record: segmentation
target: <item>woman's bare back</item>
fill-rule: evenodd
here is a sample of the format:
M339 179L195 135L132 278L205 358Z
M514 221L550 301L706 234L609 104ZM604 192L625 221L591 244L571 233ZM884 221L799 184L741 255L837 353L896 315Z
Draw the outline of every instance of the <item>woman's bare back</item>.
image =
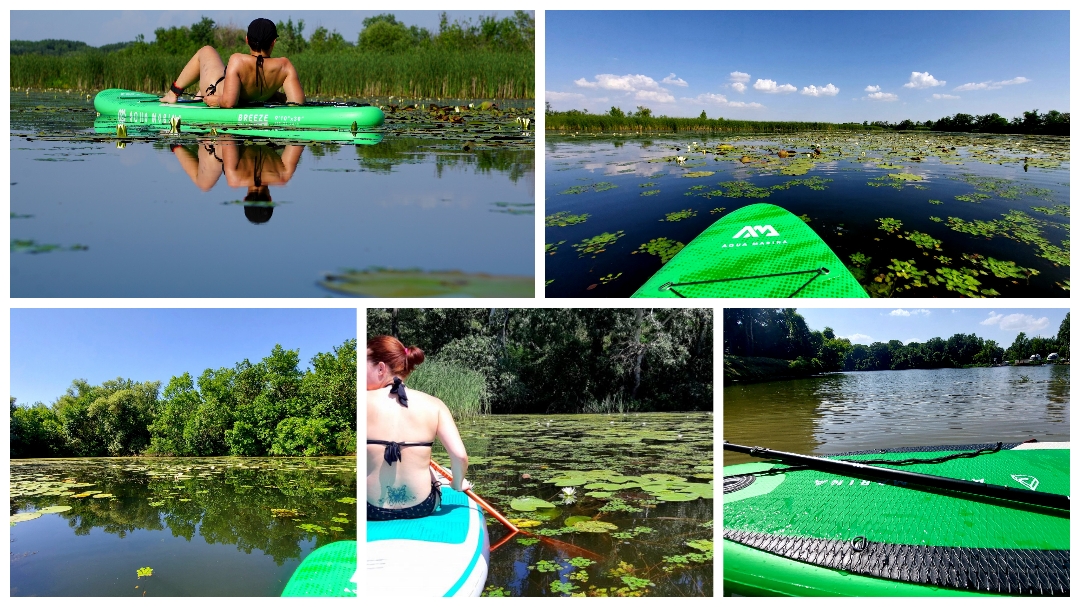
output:
M415 505L425 500L430 495L433 476L429 467L431 446L405 446L400 448L401 461L387 462L387 445L367 444L367 501L373 505L385 508L403 508ZM434 441L439 429L440 410L446 406L438 399L416 390L408 389L408 406L402 406L394 395L389 394L390 387L367 391L367 438L398 443L429 443Z

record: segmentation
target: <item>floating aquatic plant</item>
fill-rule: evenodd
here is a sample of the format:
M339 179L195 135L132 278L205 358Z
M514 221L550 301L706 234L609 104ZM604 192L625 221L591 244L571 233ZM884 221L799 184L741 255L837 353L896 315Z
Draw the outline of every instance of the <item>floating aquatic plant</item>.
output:
M653 239L639 246L638 250L632 253L643 252L660 257L662 264L665 264L684 248L685 244L677 241L671 240L665 237Z
M571 214L567 211L562 211L545 216L545 227L564 227L584 223L589 217L589 213L584 213L576 215Z
M660 193L660 189L657 189L653 190L647 190L640 193L640 196L651 196L656 195Z
M615 274L610 273L604 276L599 279L602 284L608 284L616 280L622 276L622 272Z
M540 508L555 508L556 505L536 497L527 496L516 498L510 502L510 507L515 510L526 512L532 512Z
M900 220L893 218L880 218L876 220L879 222L879 228L891 234L896 232L902 227L902 223Z
M153 573L153 569L149 567L142 567L137 570L137 577L141 579L143 577L150 577Z
M697 216L697 211L692 209L685 209L679 211L668 213L662 221L671 222L676 222L693 217Z
M943 204L944 203L940 200L934 199L930 199L929 202L930 204L937 205Z
M688 172L682 175L685 178L699 178L712 176L716 172L712 171L691 171L693 172Z
M579 253L579 257L583 257L587 255L591 255L595 258L600 253L604 252L608 246L612 245L619 239L625 235L624 230L619 230L614 233L604 232L596 236L585 239L580 243L571 246Z
M940 250L941 241L921 232L915 231L911 232L905 232L905 239L906 239L914 243L918 248L925 249Z
M956 195L955 197L957 200L974 203L979 203L983 200L991 198L988 195L976 192L977 193L973 193L965 195Z
M545 243L545 253L548 253L550 255L554 255L557 251L558 247L567 241L563 240L555 243Z

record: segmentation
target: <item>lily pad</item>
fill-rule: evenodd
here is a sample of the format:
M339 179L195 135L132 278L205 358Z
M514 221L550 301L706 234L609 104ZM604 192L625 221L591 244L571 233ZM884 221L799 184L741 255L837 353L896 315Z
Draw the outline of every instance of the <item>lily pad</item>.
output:
M534 497L528 496L515 499L511 501L510 507L515 510L525 512L533 512L540 508L555 508L556 505L541 499Z
M592 517L586 516L572 516L567 518L565 522L565 526L569 527L573 527L576 523L586 521L592 520Z
M618 529L617 525L603 521L588 520L586 521L580 521L571 526L574 531L590 533L607 533Z
M37 511L43 514L55 513L64 512L71 510L73 508L70 506L66 506L56 505L42 508Z
M43 513L39 511L37 512L24 512L15 514L10 516L9 521L12 526L17 523L32 520L40 517Z

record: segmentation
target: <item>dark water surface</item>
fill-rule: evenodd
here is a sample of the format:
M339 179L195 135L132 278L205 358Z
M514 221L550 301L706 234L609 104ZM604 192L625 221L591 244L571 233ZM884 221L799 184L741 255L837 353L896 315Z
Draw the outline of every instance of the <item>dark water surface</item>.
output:
M118 144L114 134L94 133L95 111L84 95L12 94L11 176L11 296L22 297L320 297L339 293L387 296L386 275L409 282L402 270L522 278L530 294L533 271L534 150L514 122L486 126L484 138L499 130L515 131L514 141L469 142L469 132L444 133L411 123L383 128L381 142L371 145L299 144L275 139L198 135L137 137ZM346 274L350 270L371 270L382 279L381 290L346 287L326 276ZM475 287L440 290L441 295L477 295Z
M1041 442L1068 442L1070 434L1070 381L1068 364L985 368L856 372L832 374L815 378L728 386L724 386L724 438L729 442L799 453L826 454L881 448L1037 440ZM724 451L724 465L761 460Z
M636 136L548 135L546 139L546 295L554 297L628 297L672 255L724 215L753 203L772 203L804 218L874 297L955 297L960 296L1069 297L1069 138L928 133L869 134L806 133L790 136ZM795 153L780 159L779 151Z
M509 415L481 417L457 422L470 457L468 476L478 493L510 518L526 519L527 531L552 534L551 538L579 546L599 555L598 559L570 561L582 557L520 535L492 552L487 594L514 596L713 596L712 538L713 505L712 492L713 416L704 412L618 415ZM512 509L514 498L537 497L557 506L525 512ZM570 516L611 524L597 532L574 530ZM488 526L493 546L507 535L505 528L489 516ZM445 464L448 460L440 447L432 457ZM590 487L593 482L625 486ZM598 490L601 497L587 495Z
M104 458L12 460L10 516L23 515L11 526L10 596L279 596L294 571L311 550L334 541L356 539L356 459L349 458ZM138 570L148 566L153 571L149 577L138 577ZM31 518L35 513L51 507L58 511Z

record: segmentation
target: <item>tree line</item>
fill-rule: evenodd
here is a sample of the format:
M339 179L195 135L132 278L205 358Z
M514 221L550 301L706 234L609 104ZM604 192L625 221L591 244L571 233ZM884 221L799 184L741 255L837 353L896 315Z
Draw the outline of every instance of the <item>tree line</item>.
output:
M595 132L613 131L668 132L792 132L810 130L827 130L864 131L887 130L904 131L913 130L1002 134L1069 135L1070 114L1052 110L1042 115L1036 109L1009 120L996 113L976 116L960 113L935 120L920 122L908 119L895 123L885 121L837 123L815 122L733 120L720 117L709 118L704 110L697 118L683 117L654 116L650 108L638 105L635 111L625 111L615 106L602 113L589 113L588 109L579 110L553 111L549 102L546 107L546 128L550 130Z
M1021 331L1010 345L1005 349L994 341L971 334L958 333L946 339L935 337L924 342L891 340L867 345L851 343L849 339L836 337L832 328L826 327L819 331L810 330L802 316L793 309L745 309L729 308L724 310L724 354L745 357L759 357L786 360L791 371L813 373L835 371L862 371L949 368L993 365L1025 360L1036 354L1044 358L1055 351L1063 359L1069 358L1069 316L1068 312L1054 337L1028 337Z
M427 29L403 24L392 14L382 14L364 19L363 27L354 43L338 32L319 25L306 39L304 35L305 22L289 20L276 22L279 37L274 53L279 56L290 56L305 53L338 53L355 51L387 53L403 53L420 49L436 49L453 52L486 50L519 53L533 53L535 26L533 17L525 11L515 11L513 16L500 19L490 16L480 17L475 23L471 20L449 22L446 13L442 13L438 31L434 33ZM247 29L230 24L222 25L203 15L200 21L191 25L155 29L153 41L147 42L141 33L134 41L117 43L94 48L81 41L58 40L27 41L11 40L10 47L12 56L28 54L63 55L82 52L140 54L146 53L190 56L201 47L209 45L219 49L223 57L232 52L248 52L244 40Z
M355 454L356 450L356 339L349 339L329 353L318 353L310 360L311 369L300 371L299 351L275 346L269 356L254 364L246 359L231 368L207 369L195 380L188 372L172 378L162 391L160 381L138 382L120 377L95 386L79 378L51 405L18 406L11 396L10 458L154 455L171 456L302 456Z
M926 130L948 132L966 132L1000 134L1061 135L1066 136L1070 134L1070 114L1053 110L1041 115L1037 109L1023 112L1023 117L1014 117L1010 120L995 113L983 115L972 115L960 113L935 120L920 122L907 119L897 123L890 123L886 121L864 122L864 125L897 131L914 130Z
M712 313L711 309L453 309L369 309L368 314L368 336L395 335L407 345L422 347L428 359L407 379L409 384L446 400L445 391L452 391L461 376L474 375L481 385L468 397L480 402L463 404L475 413L557 413L712 410ZM436 369L441 369L436 382L433 378Z

